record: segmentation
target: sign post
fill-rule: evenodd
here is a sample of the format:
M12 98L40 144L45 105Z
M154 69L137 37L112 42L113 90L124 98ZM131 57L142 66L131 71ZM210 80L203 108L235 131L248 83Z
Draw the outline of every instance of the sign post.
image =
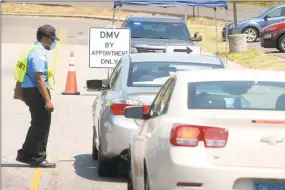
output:
M89 30L89 68L106 68L111 69L115 67L120 60L122 56L130 53L131 45L131 33L129 28L109 28L91 27ZM109 69L108 74L109 76Z

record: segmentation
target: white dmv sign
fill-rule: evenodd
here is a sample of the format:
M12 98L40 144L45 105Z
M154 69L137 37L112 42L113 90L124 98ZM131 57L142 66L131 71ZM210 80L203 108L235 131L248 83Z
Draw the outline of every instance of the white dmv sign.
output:
M130 53L131 41L131 33L129 28L107 28L91 27L89 30L89 68L114 68L119 61L122 56Z
M177 53L196 54L200 55L201 53L201 48L199 46L189 45L190 46L184 45L171 45L166 47L166 52L169 53Z

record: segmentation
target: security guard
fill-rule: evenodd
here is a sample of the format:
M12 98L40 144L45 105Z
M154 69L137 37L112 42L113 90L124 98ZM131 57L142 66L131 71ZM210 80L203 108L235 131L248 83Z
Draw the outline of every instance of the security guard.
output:
M55 109L52 103L49 89L54 87L54 81L52 73L48 67L47 56L47 50L51 50L55 48L56 44L59 40L56 36L54 27L50 25L44 25L39 27L37 33L37 42L32 46L24 50L18 62L14 72L15 78L21 85L21 93L22 99L29 108L31 115L31 125L28 131L25 142L20 150L18 150L17 161L39 167L56 167L55 163L51 163L46 160L47 155L46 154L47 144L51 122L51 113Z

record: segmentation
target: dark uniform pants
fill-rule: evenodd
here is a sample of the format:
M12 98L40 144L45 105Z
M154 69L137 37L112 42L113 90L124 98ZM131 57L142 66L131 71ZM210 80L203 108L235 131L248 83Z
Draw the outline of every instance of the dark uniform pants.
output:
M31 115L31 125L26 136L26 140L22 146L22 149L18 150L18 158L23 161L31 164L35 164L40 163L46 160L46 152L49 133L50 129L51 121L51 112L48 112L45 107L45 102L42 96L37 88L22 88L22 93L23 99L25 103L29 108Z

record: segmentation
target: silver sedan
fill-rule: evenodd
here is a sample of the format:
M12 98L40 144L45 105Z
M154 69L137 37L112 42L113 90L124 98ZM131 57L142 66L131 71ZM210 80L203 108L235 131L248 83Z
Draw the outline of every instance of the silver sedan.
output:
M122 157L128 163L129 142L132 135L137 128L139 124L132 119L124 118L124 111L126 107L134 105L140 105L144 107L145 113L147 113L149 106L166 80L177 71L204 69L222 69L226 67L225 62L215 56L178 54L158 53L143 53L139 54L131 54L123 56L114 69L110 79L98 80L91 80L87 81L87 88L92 89L99 90L99 94L94 101L92 109L93 125L92 155L94 159L98 161L97 171L99 176L104 177L118 176L118 167L123 169L123 173L128 174L128 164L124 166L120 167L122 162Z

